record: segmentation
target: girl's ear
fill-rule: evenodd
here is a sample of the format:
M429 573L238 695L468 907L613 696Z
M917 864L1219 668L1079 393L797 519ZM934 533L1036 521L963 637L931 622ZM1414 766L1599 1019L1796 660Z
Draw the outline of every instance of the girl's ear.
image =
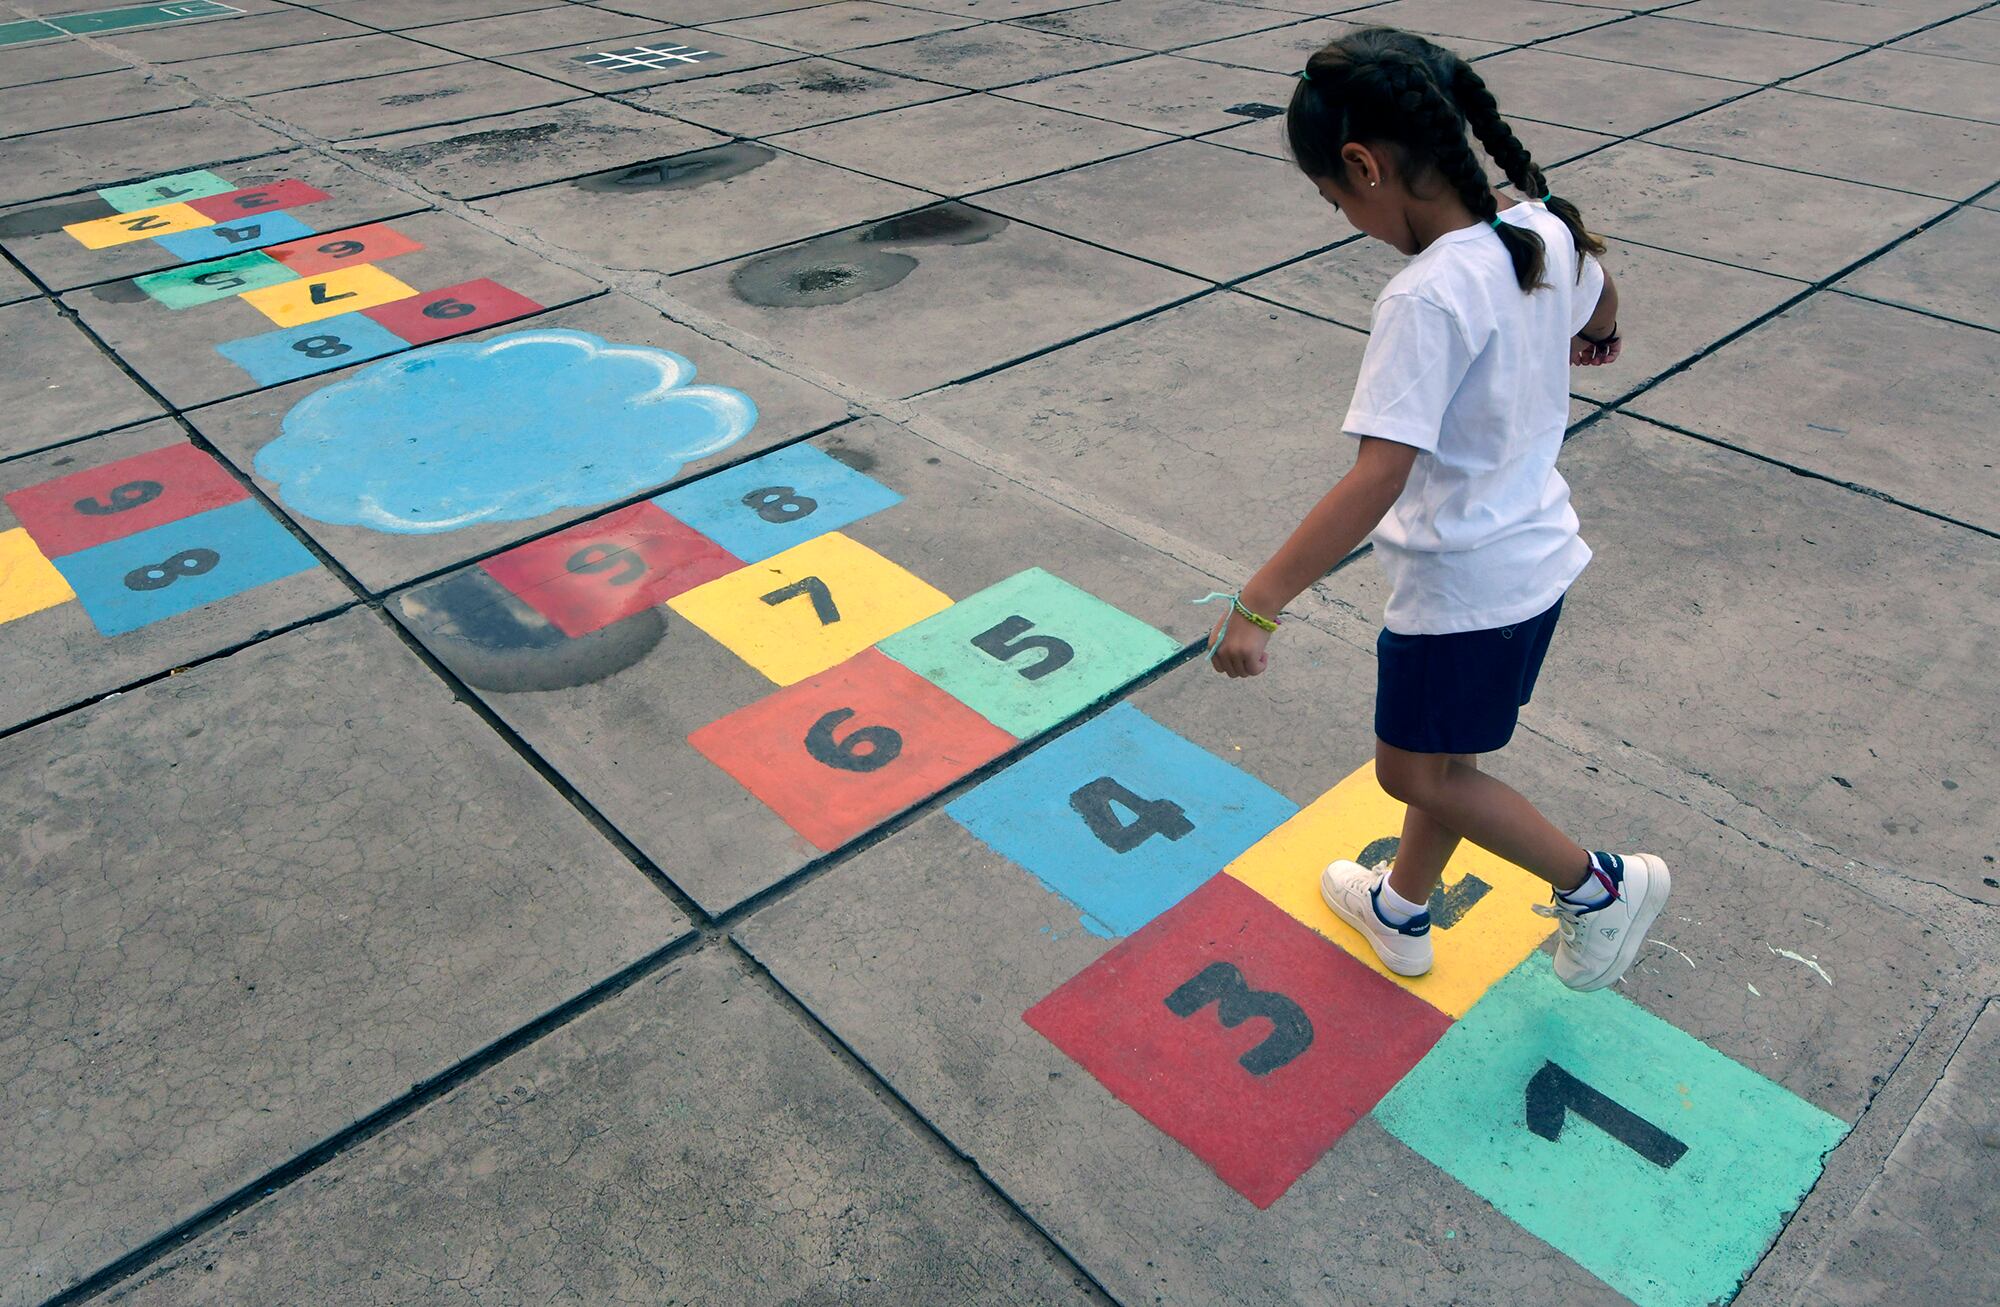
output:
M1349 185L1355 188L1366 188L1376 186L1384 177L1381 158L1362 143L1350 141L1342 147L1341 156L1347 168L1347 178Z

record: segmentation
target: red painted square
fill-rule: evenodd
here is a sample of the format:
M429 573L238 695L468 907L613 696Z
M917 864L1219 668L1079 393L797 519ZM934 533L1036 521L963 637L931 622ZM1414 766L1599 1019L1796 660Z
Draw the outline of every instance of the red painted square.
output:
M872 648L812 678L790 685L689 735L689 741L819 849L833 849L936 792L1012 747L1016 740L926 680Z
M743 564L705 536L668 515L649 500L515 548L484 562L482 568L570 637L583 636L739 568Z
M545 307L491 280L480 279L368 309L363 313L415 346L450 336L466 333L538 312Z
M198 212L219 222L265 212L315 203L330 199L330 194L312 185L293 179L285 179L268 185L241 189L190 201L189 206Z
M4 501L47 558L59 557L246 498L248 492L208 455L185 442L140 454L14 491Z
M1246 886L1220 873L1027 1011L1023 1018L1124 1102L1198 1156L1226 1183L1261 1209L1270 1206L1419 1061L1451 1025L1448 1017L1367 968Z
M357 264L366 264L422 250L424 245L384 224L369 224L265 247L264 252L302 277L314 276Z

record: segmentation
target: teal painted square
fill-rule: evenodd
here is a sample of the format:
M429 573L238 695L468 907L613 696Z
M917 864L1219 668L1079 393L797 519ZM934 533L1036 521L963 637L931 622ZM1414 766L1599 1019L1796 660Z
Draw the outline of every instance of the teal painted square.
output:
M238 188L211 172L203 170L186 172L140 182L100 189L97 194L118 212L131 212L223 194Z
M156 243L178 258L189 262L216 258L236 252L246 252L316 234L315 229L285 211L276 210L241 219L153 238Z
M116 636L317 566L317 560L255 500L245 499L54 559L101 636Z
M1019 738L1028 739L1103 700L1180 652L1180 646L1166 635L1037 567L1008 578L881 642L878 648ZM1069 655L1041 646L1043 641L1059 642ZM1010 646L1022 651L1003 654Z
M902 502L903 496L807 443L783 448L662 494L652 501L676 519L704 534L746 564L756 562Z
M213 0L183 0L175 3L123 7L50 18L51 23L72 34L81 34L123 30L142 26L159 25L244 12Z
M407 348L405 340L361 313L349 313L298 326L217 344L216 351L248 373L260 385L274 385L376 358Z
M1539 952L1495 985L1374 1110L1377 1117L1396 1137L1642 1307L1699 1307L1731 1297L1820 1174L1825 1154L1842 1140L1849 1126L1611 991L1575 994L1558 981ZM1645 1157L1575 1110L1557 1112L1561 1133L1552 1141L1528 1126L1529 1085L1551 1063L1645 1124L1616 1126L1637 1139L1649 1128L1686 1147L1668 1167Z
M0 47L58 38L65 34L60 30L40 20L28 20L0 24Z
M296 279L295 273L259 250L228 258L184 266L134 278L134 284L149 296L169 309L180 310L227 298L247 291Z
M948 813L974 835L1080 909L1084 929L1105 937L1129 935L1178 902L1297 811L1298 806L1259 780L1152 720L1129 703L1122 703L1020 760L947 807Z

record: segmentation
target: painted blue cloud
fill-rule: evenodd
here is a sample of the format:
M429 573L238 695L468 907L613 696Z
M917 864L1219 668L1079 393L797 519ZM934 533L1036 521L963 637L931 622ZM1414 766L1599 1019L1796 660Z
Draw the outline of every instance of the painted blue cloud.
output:
M758 415L750 398L730 388L690 385L695 365L675 353L647 347L609 344L596 336L569 330L533 330L476 342L433 346L377 363L308 396L287 413L280 436L257 453L255 466L287 506L322 522L400 533L440 533L483 522L529 520L560 509L592 507L663 485L686 463L719 452L749 433Z

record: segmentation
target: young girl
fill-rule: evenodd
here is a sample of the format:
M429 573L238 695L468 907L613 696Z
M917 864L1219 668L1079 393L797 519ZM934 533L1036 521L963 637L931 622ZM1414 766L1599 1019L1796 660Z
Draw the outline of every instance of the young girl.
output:
M1360 231L1413 257L1381 293L1345 430L1360 443L1355 464L1246 586L1215 630L1212 665L1233 678L1262 673L1279 611L1371 535L1392 587L1378 644L1376 776L1385 791L1408 806L1397 854L1387 874L1341 860L1324 869L1320 887L1329 907L1364 936L1394 973L1420 976L1433 965L1428 901L1461 837L1550 881L1560 936L1554 967L1568 986L1585 991L1614 984L1631 965L1671 889L1668 867L1657 857L1586 852L1512 788L1478 770L1478 755L1503 748L1533 687L1568 588L1591 559L1556 464L1568 419L1568 364L1602 365L1618 358L1617 294L1574 205L1549 195L1542 173L1503 119L1481 78L1460 58L1410 33L1380 28L1355 31L1312 56L1286 114L1289 143L1302 172ZM1534 204L1494 192L1467 140L1468 127L1516 187Z

